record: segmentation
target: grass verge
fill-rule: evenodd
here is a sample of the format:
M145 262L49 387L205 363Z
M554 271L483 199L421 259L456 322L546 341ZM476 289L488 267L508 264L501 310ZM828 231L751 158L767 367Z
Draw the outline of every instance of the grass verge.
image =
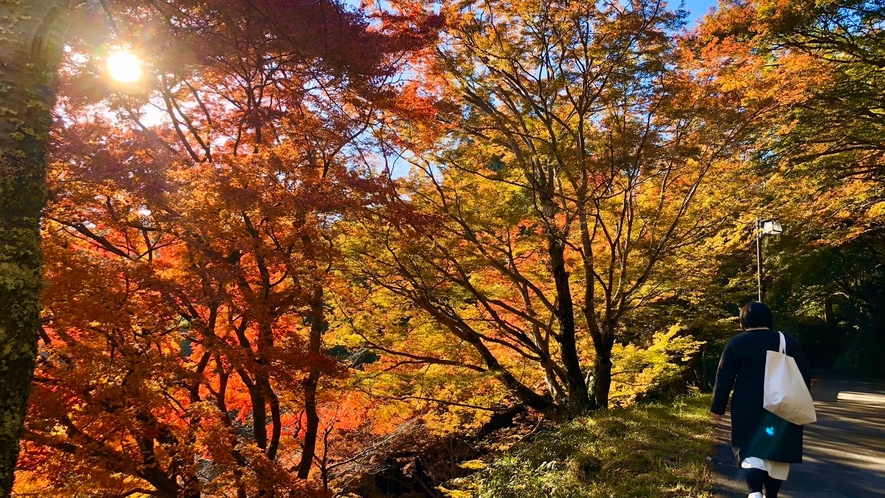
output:
M467 465L480 470L468 477L449 482L441 490L450 498L531 498L535 497L578 498L644 497L649 498L711 498L714 473L705 458L712 454L714 441L709 415L710 396L694 396L681 398L670 404L643 404L625 409L615 409L544 430L529 441L516 444L508 451L496 454L490 462L468 461Z

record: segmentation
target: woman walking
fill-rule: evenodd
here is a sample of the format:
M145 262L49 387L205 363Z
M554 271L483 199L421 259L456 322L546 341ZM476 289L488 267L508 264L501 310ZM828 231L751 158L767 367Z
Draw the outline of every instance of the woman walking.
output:
M803 427L786 421L763 408L764 379L767 351L777 351L780 344L780 336L772 327L773 318L770 309L762 302L750 302L740 310L740 322L742 333L730 340L723 351L717 374L711 411L718 421L725 412L729 396L733 389L731 406L732 446L740 466L744 469L749 492L748 498L763 498L763 489L767 498L776 498L783 481L787 479L791 463L801 463ZM810 365L798 342L788 334L784 334L786 339L786 353L794 358L808 387L810 385Z

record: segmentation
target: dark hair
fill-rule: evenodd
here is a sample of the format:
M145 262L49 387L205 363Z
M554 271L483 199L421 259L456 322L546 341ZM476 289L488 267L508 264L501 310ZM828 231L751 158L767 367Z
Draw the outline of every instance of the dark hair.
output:
M762 327L771 329L773 325L773 316L771 311L763 302L754 301L743 306L740 311L740 324L743 331L752 328L758 328Z

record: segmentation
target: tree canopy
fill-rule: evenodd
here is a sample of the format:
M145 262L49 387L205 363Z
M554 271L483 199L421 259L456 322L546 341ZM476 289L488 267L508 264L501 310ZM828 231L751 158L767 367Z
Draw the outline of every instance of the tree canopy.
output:
M882 343L883 232L882 3L877 1L726 0L695 27L663 0L602 1L366 2L254 0L111 0L83 4L32 0L0 6L0 40L12 56L0 84L0 342L3 346L0 391L0 484L10 489L17 464L16 491L41 496L328 496L383 491L381 474L402 465L390 479L409 479L426 491L459 474L452 435L483 434L523 409L556 422L704 385L704 369L736 327L736 308L756 295L756 220L776 217L787 228L783 236L765 239L765 295L781 327L797 333L819 365L882 375L872 353ZM143 62L143 78L127 84L109 78L105 64L113 51L128 51ZM445 469L403 462L403 448L453 452Z

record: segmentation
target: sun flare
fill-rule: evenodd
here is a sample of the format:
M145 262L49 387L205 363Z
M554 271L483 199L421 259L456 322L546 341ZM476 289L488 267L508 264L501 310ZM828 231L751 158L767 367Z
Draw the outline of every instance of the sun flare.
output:
M106 61L108 71L114 80L124 83L131 83L137 81L143 74L142 61L130 52L122 51L118 51L110 54Z

